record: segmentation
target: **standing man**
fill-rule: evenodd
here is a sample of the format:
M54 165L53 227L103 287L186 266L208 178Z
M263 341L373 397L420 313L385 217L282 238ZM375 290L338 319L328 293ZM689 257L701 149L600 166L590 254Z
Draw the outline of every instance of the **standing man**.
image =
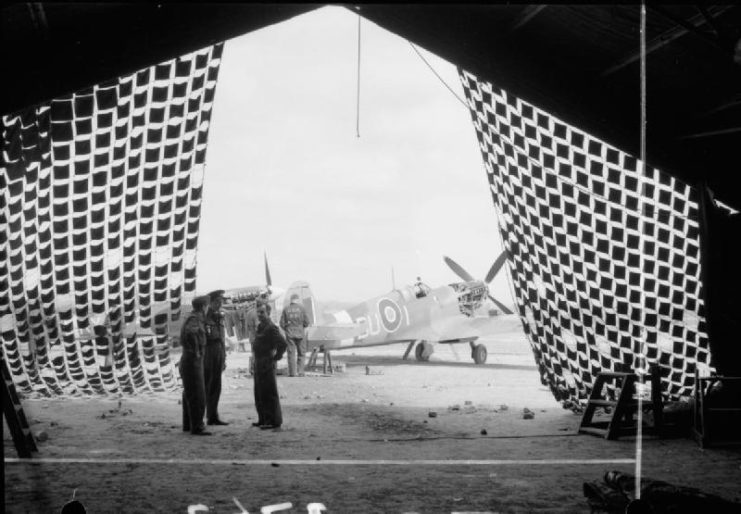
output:
M290 305L283 310L280 321L280 325L286 335L288 350L288 364L289 376L304 376L304 356L306 351L305 330L310 324L309 318L304 308L299 302L299 295L293 294L290 298Z
M182 326L180 334L182 353L178 366L183 385L182 411L183 431L189 431L194 435L212 435L205 428L203 421L205 408L204 355L206 344L205 319L210 301L208 296L195 297L192 303L193 310Z
M282 423L282 414L277 387L275 370L277 361L281 359L286 350L287 345L278 328L269 317L270 309L269 304L260 304L256 310L259 322L253 347L255 360L254 385L255 406L258 414L258 421L254 425L264 430L281 428Z
M206 350L204 356L204 372L206 396L206 416L208 425L228 425L228 423L221 420L218 414L218 405L221 393L222 383L222 374L226 366L225 361L226 357L224 316L220 309L222 305L224 290L219 290L209 293L210 307L206 320Z

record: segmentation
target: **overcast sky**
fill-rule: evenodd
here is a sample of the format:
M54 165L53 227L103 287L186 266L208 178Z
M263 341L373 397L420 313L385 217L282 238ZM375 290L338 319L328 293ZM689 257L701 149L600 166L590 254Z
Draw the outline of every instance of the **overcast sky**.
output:
M198 292L264 284L263 252L267 252L273 283L286 288L294 280L308 280L319 300L359 301L390 291L393 267L397 286L413 282L417 275L433 287L459 280L442 261L443 255L450 256L476 277L482 279L501 250L496 214L469 112L435 76L405 40L365 20L361 20L360 137L356 133L358 15L340 7L326 7L226 42L217 85L207 158L198 257ZM463 91L453 65L421 49L426 59L462 99ZM507 304L512 303L504 270L492 285L492 293Z

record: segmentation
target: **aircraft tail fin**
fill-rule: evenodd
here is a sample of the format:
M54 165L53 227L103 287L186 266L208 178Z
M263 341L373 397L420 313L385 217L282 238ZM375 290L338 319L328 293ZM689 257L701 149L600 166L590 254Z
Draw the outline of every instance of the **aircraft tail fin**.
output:
M308 315L312 325L316 325L319 321L319 316L317 310L317 304L313 293L310 288L308 282L302 281L296 281L290 285L284 296L284 303L283 308L287 307L290 303L290 298L295 294L297 294Z

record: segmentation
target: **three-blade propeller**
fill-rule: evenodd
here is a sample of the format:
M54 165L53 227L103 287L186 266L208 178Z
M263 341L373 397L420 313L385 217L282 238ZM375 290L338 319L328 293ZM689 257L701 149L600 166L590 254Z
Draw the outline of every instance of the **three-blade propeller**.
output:
M491 267L485 278L484 283L488 286L499 272L506 261L507 255L506 250L500 254ZM465 281L469 282L475 280L465 269L450 258L444 255L444 260L454 273ZM514 314L511 310L487 292L488 297L500 310L506 314Z

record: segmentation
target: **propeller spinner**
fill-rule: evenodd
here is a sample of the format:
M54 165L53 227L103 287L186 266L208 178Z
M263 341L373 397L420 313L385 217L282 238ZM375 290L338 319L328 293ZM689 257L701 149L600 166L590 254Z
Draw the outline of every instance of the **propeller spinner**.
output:
M491 267L485 278L484 283L488 286L495 277L501 269L506 261L507 255L506 250L500 254ZM476 281L465 269L450 258L444 255L444 260L454 273L467 282ZM488 287L487 288L487 296L500 310L506 314L514 314L511 310L498 300L488 293Z

